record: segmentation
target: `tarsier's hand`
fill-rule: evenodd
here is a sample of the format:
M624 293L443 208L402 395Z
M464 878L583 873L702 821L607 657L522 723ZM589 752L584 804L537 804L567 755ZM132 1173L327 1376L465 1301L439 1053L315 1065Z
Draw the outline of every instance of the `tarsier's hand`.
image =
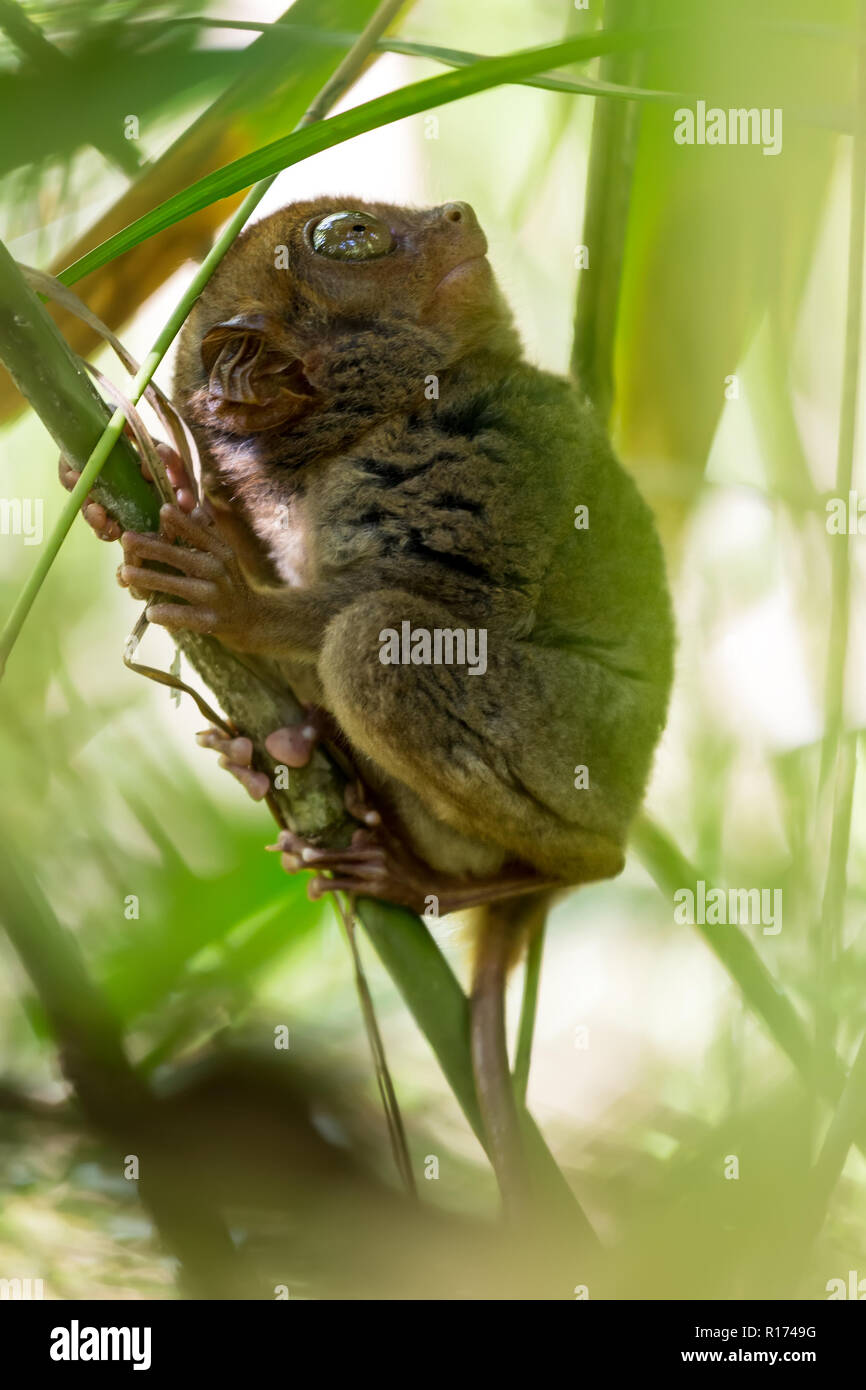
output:
M155 446L164 464L168 478L175 490L178 506L185 512L191 512L195 505L194 489L183 462L178 453L165 443L157 442ZM122 534L122 529L118 522L109 516L104 507L92 497L88 497L82 507L82 516L100 540L109 541L119 540ZM76 470L65 456L61 454L58 465L59 480L67 491L71 491L80 476L80 472ZM141 472L146 481L153 481L150 472L146 464L141 460Z
M250 650L254 633L262 635L267 631L271 600L251 589L229 544L219 534L212 516L199 506L188 514L178 507L165 504L160 511L160 534L123 533L122 540L125 560L118 570L118 583L130 589L135 597L149 601L147 619L172 631L185 630L213 635L238 650ZM182 603L155 601L154 595L170 595L182 599ZM170 573L148 567L149 562L171 567Z

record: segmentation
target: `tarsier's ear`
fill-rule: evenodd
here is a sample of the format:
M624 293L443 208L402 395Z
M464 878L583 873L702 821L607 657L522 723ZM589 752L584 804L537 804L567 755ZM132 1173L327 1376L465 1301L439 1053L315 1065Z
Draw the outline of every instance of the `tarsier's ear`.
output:
M272 324L263 314L241 315L210 328L201 341L201 358L208 376L208 393L211 406L221 421L242 432L253 432L274 427L300 417L314 406L317 394L304 372L303 362L290 351L278 345Z

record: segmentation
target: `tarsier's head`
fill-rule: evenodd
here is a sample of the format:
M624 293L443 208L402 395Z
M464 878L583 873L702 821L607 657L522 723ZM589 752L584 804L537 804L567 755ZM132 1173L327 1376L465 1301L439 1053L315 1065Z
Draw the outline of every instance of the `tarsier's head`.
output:
M341 395L399 399L399 392L423 387L424 379L480 348L513 355L520 351L509 311L496 286L487 258L487 241L469 204L454 201L426 211L336 197L292 204L249 228L226 256L196 306L183 335L178 355L177 386L181 401L200 424L212 423L233 434L248 434L290 425L337 403Z

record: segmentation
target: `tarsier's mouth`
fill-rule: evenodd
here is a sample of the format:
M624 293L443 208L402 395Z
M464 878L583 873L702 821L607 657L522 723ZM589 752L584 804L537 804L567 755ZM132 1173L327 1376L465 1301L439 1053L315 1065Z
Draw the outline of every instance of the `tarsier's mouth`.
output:
M487 263L486 253L476 253L476 254L466 257L448 270L437 283L434 289L434 294L460 272L477 263Z

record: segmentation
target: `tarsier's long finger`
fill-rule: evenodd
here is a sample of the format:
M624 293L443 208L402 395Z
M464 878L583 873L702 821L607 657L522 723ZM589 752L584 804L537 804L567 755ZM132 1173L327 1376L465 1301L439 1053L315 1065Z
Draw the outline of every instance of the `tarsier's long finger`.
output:
M270 779L267 774L232 762L228 757L221 756L219 760L221 766L232 774L243 786L253 800L260 801L265 798L270 790Z
M82 508L82 517L101 541L114 541L120 539L123 533L120 524L109 516L105 508L100 504L89 499Z
M181 457L173 448L162 442L157 442L155 446L165 466L167 475L174 489L178 508L185 513L191 513L196 506L194 486ZM109 516L104 506L89 496L82 507L82 514L87 524L102 541L114 541L120 539L124 533L119 523ZM62 487L71 492L81 475L65 455L61 455L58 464L58 474ZM148 481L152 481L151 473L145 462L141 459L140 464L143 477ZM132 439L132 432L127 428L127 432Z
M361 878L351 877L328 878L317 876L310 880L307 886L307 895L310 900L317 901L327 893L340 892L356 895L365 896L369 894L372 883Z
M165 443L157 442L156 447L165 468L167 476L174 490L178 508L183 512L189 514L195 509L196 503L195 488L181 457L175 450ZM147 476L144 465L142 465L142 471Z
M160 529L164 537L172 540L177 539L196 549L208 552L224 560L232 558L231 547L219 536L212 518L202 509L197 507L188 515L175 506L165 505L160 510Z
M212 610L173 603L164 603L156 604L150 603L145 616L150 623L162 626L171 632L184 630L207 634L212 633L217 626L218 621L216 613Z
M116 521L109 517L104 507L88 497L82 507L82 516L100 540L113 541L121 537L122 529ZM65 455L61 455L58 462L58 474L62 487L71 492L80 477L80 472L70 462Z
M176 545L154 534L125 531L122 541L126 563L139 565L144 561L167 564L189 576L202 579L214 579L221 573L221 564L217 557L207 552Z
M193 605L204 605L212 601L216 595L212 582L187 576L163 572L123 563L117 570L118 582L124 587L131 588L140 593L161 593L170 594L183 598Z
M183 511L188 513L192 511L196 504L194 484L179 453L170 445L161 441L154 441L154 447L159 455L175 494L178 507ZM153 481L152 473L144 458L139 458L142 475L148 483ZM128 422L124 425L124 434L135 444L135 433Z

